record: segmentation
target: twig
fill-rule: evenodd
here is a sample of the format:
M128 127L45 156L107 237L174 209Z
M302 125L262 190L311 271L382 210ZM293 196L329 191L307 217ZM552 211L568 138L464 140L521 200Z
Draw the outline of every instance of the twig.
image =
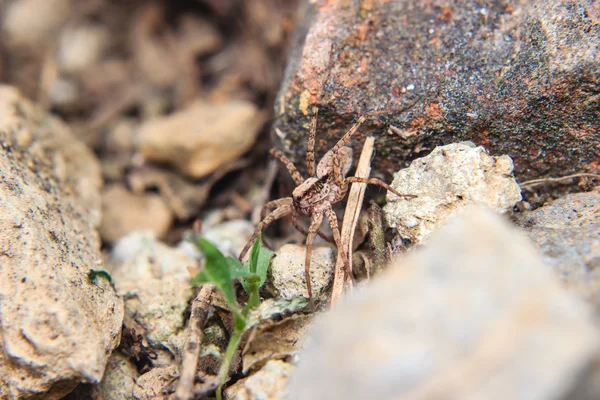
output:
M197 364L203 338L203 329L207 316L207 306L211 303L214 287L213 285L203 285L197 297L193 300L191 308L191 314L188 326L189 332L182 359L182 364L180 377L176 391L176 400L190 400L194 398L194 381L196 374Z
M259 223L261 219L261 213L263 206L269 199L272 185L277 175L278 169L278 163L276 159L270 159L267 170L267 174L259 199L258 203L259 205L255 207L250 218L254 226Z
M575 174L569 175L563 177L555 178L550 177L531 180L524 182L519 184L521 188L536 186L544 183L553 182L558 182L575 178L582 177L600 178L600 174L588 173L579 173Z
M355 230L359 217L363 201L366 188L366 184L362 183L353 183L351 187L344 215L341 232L342 249L338 249L338 255L336 261L331 301L332 308L341 301L345 287L347 286L351 287L352 282L347 280L348 274L345 270L344 266L345 262L342 256L345 252L348 258L348 262L351 266L352 254L352 244ZM374 148L374 137L367 137L364 144L355 174L356 177L369 178L371 168L370 163Z

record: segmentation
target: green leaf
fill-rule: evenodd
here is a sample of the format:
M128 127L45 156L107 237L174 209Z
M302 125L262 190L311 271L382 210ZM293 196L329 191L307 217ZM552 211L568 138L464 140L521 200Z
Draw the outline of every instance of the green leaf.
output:
M251 255L248 261L244 265L244 269L251 273L250 277L241 279L242 287L243 285L245 291L250 295L252 291L257 290L265 283L271 258L273 257L274 253L265 247L261 245L261 238L259 235L253 246ZM258 283L255 278L256 276L260 277ZM253 285L257 285L256 289Z
M260 250L262 246L261 245L262 238L260 234L259 235L253 245L251 252L249 270L252 273L257 273L256 268L257 268Z
M231 310L235 315L237 319L244 319L240 312L236 298L232 280L233 280L230 267L230 263L218 249L218 248L208 241L202 238L198 238L195 242L206 257L205 268L191 281L194 283L201 283L212 282L223 294Z

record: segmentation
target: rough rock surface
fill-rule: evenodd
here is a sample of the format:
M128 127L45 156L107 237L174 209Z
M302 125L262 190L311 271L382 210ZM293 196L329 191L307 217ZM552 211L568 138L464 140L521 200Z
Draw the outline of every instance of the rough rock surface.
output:
M357 0L341 1L312 0L306 13L276 106L279 117L275 125L277 146L303 169L311 105L320 106L317 148L320 155L362 114L368 121L354 141L355 156L360 152L361 135L376 135L376 155L373 161L373 171L391 173L439 145L468 140L484 146L493 153L512 156L519 181L551 175L560 176L583 169L592 172L600 172L600 156L597 151L600 134L595 122L600 118L598 75L600 70L600 10L595 0L515 1L494 0L372 1Z
M282 298L290 300L296 297L308 297L305 275L305 257L306 247L292 244L283 245L276 253L271 262L270 267L271 282ZM323 290L330 284L333 278L336 252L330 247L313 247L311 258L310 276L312 287L313 296L318 297Z
M198 100L184 110L171 115L146 122L139 129L137 140L141 154L149 160L161 162L167 162L175 166L183 173L194 178L199 178L205 176L214 171L223 164L234 160L250 148L254 142L264 122L264 117L254 103L243 101L233 101L225 103L214 104Z
M72 135L66 125L37 109L14 89L4 86L0 90L0 328L0 398L23 398L43 395L47 398L59 398L69 392L80 382L98 382L102 377L109 354L118 345L123 317L123 303L108 282L99 276L95 281L89 278L90 269L102 269L99 237L96 231L100 214L99 191L101 183L99 166L92 153Z
M288 380L295 368L292 364L287 363L280 360L272 360L267 362L264 367L249 377L241 380L225 390L225 398L229 400L281 400L286 398L286 391Z
M414 399L525 399L530 400L561 399L575 387L585 386L586 373L600 350L599 332L590 319L591 313L585 303L563 289L550 271L542 262L528 239L490 212L473 209L435 234L427 246L402 259L370 284L347 298L344 304L322 317L315 325L307 342L307 351L302 353L289 390L290 399L378 399L391 398ZM600 393L592 393L579 399L597 399Z
M135 231L150 230L158 237L162 237L167 233L173 222L174 216L166 203L159 195L151 193L136 195L123 186L116 183L105 188L102 194L102 220L99 230L103 240L111 243L115 242L127 234Z
M117 243L112 251L113 277L117 290L125 297L125 317L133 319L145 329L145 336L152 347L156 349L165 348L175 357L180 356L185 341L184 314L191 292L189 281L191 277L186 267L195 266L197 262L182 250L172 248L158 241L151 232L136 232L126 236Z
M587 193L571 194L557 200L550 204L530 212L526 212L516 215L517 221L528 233L530 237L536 244L546 264L550 265L565 285L579 293L592 304L596 312L596 316L600 318L600 190Z
M436 228L461 211L475 204L482 204L499 213L509 210L521 199L520 188L512 175L513 167L512 161L509 156L491 157L482 146L476 147L473 143L465 142L438 147L425 157L413 161L409 167L396 173L391 186L401 193L410 193L419 197L407 200L400 200L394 195L388 192L384 213L387 224L397 229L401 236L409 239L414 243L418 243L430 236Z

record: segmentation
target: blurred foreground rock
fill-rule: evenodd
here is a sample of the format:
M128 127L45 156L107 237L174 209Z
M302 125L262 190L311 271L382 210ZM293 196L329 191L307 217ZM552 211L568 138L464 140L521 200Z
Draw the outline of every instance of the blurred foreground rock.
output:
M507 156L491 157L482 146L476 147L471 141L438 147L425 157L413 161L409 167L396 173L392 185L399 193L409 193L419 197L407 200L400 199L388 192L386 205L384 211L386 221L389 226L397 229L401 237L410 239L415 245L428 237L451 217L476 204L485 205L495 212L503 213L511 209L521 198L521 191L512 174L513 168L512 160Z
M264 122L264 116L254 104L246 101L234 101L218 104L213 104L202 101L196 101L184 110L171 115L146 122L140 127L138 135L138 143L139 149L143 156L152 161L165 162L172 164L185 174L193 178L201 178L211 173L225 163L235 160L252 146Z
M100 218L99 192L101 184L99 165L90 150L78 141L64 124L37 109L14 89L0 86L0 301L0 398L38 398L57 399L67 394L80 382L96 383L102 378L109 354L119 343L123 317L123 303L109 282L101 276L91 278L90 269L102 269L99 237L96 231Z
M590 320L590 311L583 302L561 288L549 269L541 261L526 237L488 211L474 209L451 223L431 238L429 246L404 258L370 285L347 298L346 302L330 313L323 315L313 328L307 351L302 354L289 390L290 399L441 399L537 399L541 400L571 398L572 390L586 387L593 375L592 367L600 351L599 333ZM600 392L580 393L579 399L598 399Z
M366 135L376 135L376 155L373 161L374 171L390 174L410 161L440 145L467 140L486 147L493 154L506 154L514 159L516 176L521 180L547 176L561 176L577 171L600 172L600 156L597 151L600 134L596 124L600 117L598 77L600 73L600 10L593 0L530 1L526 0L481 2L477 0L436 1L412 0L382 1L316 1L309 3L276 105L277 119L274 138L278 145L303 171L311 104L319 105L318 153L323 154L360 115L367 116L367 122L353 142L356 156Z
M580 294L594 307L597 318L600 322L600 190L587 193L571 194L557 200L550 204L530 212L524 212L516 215L517 221L528 233L531 239L536 243L545 263L549 265L568 288L573 290Z

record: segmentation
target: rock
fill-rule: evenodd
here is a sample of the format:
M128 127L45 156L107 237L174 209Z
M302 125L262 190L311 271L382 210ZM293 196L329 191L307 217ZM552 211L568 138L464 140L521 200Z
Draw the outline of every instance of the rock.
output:
M264 116L254 104L246 101L234 101L218 104L213 104L198 100L185 109L172 115L148 121L139 128L138 137L138 143L139 149L143 156L150 160L160 162L166 162L175 166L183 173L194 178L200 178L209 174L225 163L235 160L252 146L264 122Z
M439 226L452 216L475 204L482 204L499 213L509 210L521 199L520 189L512 175L513 167L512 160L507 156L495 157L489 156L483 147L475 147L474 143L464 142L435 148L428 156L413 161L409 167L396 173L392 185L399 193L410 193L419 197L407 200L400 200L389 191L384 212L386 223L390 226L396 228L401 236L409 239L414 243L418 243L427 238Z
M251 222L245 219L239 219L224 222L208 228L203 231L203 236L216 245L223 254L237 258L241 251L248 241L251 238L255 228Z
M281 247L276 253L270 264L271 281L281 298L290 300L296 297L308 297L305 275L305 257L306 247L292 244L288 244ZM336 252L330 247L313 247L312 251L310 273L313 297L318 297L331 282L333 278Z
M97 383L102 378L109 354L119 343L123 314L123 303L106 279L90 279L91 269L102 269L99 237L96 231L100 215L99 191L101 184L99 165L91 151L75 138L66 125L35 107L12 88L0 85L0 305L0 398L18 398L41 397L55 400L67 394L80 382Z
M67 27L61 34L57 57L59 66L64 73L75 73L80 72L98 62L109 41L109 33L107 29L99 25L85 25L73 27Z
M249 377L241 380L225 390L225 398L229 400L279 400L285 398L288 379L294 370L294 366L288 363L278 360L271 360L260 370Z
M600 190L587 193L571 194L557 200L550 204L532 211L516 215L517 223L527 231L530 237L536 244L546 264L550 266L566 287L578 293L594 307L597 319L600 317Z
M524 236L488 211L472 209L432 236L428 247L417 250L398 262L365 287L349 296L343 304L317 321L307 342L306 352L299 355L298 369L292 377L289 399L382 399L391 398L414 399L561 399L573 389L586 385L585 379L600 350L599 332L591 321L588 307L576 297L562 289ZM600 393L594 393L581 399L597 399Z
M105 373L100 383L92 388L92 393L90 397L94 400L102 400L106 399L117 400L131 400L133 389L136 384L136 379L140 376L134 363L117 350L111 356L108 362Z
M185 337L184 324L185 312L191 292L189 281L191 277L186 268L196 265L196 261L181 250L175 249L157 241L154 235L149 232L136 232L126 236L116 243L112 253L113 277L117 290L125 299L125 317L134 319L145 331L144 335L153 349L167 349L172 356L179 357L183 348Z
M275 107L279 115L274 125L276 145L304 170L304 160L312 103L319 106L318 154L322 154L363 114L368 120L353 140L356 159L366 135L376 135L376 154L373 160L373 172L390 174L437 146L467 140L486 147L494 154L507 154L514 159L516 175L522 180L586 171L598 173L600 160L597 150L600 134L594 121L600 120L600 109L597 105L597 77L600 73L600 13L593 0L530 1L526 0L481 2L477 0L435 1L328 1L310 1Z
M269 361L275 359L286 359L295 356L303 346L308 335L312 320L312 314L305 315L295 314L276 322L263 322L255 327L251 337L244 347L244 351L242 355L243 373L246 374L251 370L255 370Z
M138 195L132 193L119 183L106 187L102 194L103 216L99 230L103 240L113 243L131 232L147 230L152 232L158 237L162 237L167 233L173 222L173 214L168 206L159 195L149 193Z
M11 44L17 46L23 45L32 46L38 46L49 40L58 29L60 29L71 15L71 0L20 0L12 2L10 5L3 5L8 8L5 11L3 21L3 28L7 41Z
M173 365L171 366L157 367L152 369L141 376L136 380L136 384L133 389L133 399L146 399L159 398L165 395L165 393L172 393L174 386L169 389L169 385L173 385L177 377L179 377L177 366Z

